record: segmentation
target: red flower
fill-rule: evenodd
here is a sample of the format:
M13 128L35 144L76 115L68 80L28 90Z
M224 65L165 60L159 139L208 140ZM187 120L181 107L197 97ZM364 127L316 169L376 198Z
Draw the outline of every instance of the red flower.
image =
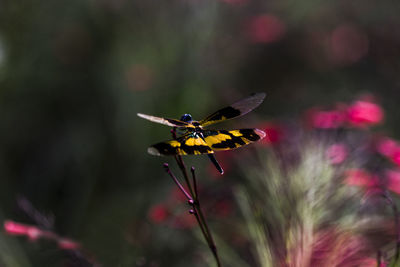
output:
M162 204L158 204L152 207L151 208L148 214L149 219L154 223L158 224L163 222L168 218L169 212L167 208Z
M385 137L377 141L376 148L376 150L381 154L387 157L391 158L400 148L398 142L390 138L386 137Z
M284 130L282 126L276 123L270 122L268 122L258 128L262 130L266 133L266 137L260 141L262 144L271 145L276 144L280 142L284 139L284 134L285 136Z
M80 248L80 244L72 240L66 238L62 238L58 240L58 244L59 248L66 250L75 250Z
M391 157L391 159L395 164L400 165L400 147L397 147L393 153Z
M387 188L392 191L398 194L400 194L400 170L387 170L385 174L385 175L387 179Z
M376 150L382 155L388 158L395 163L395 164L400 165L400 144L396 141L390 138L386 137L378 141L376 145Z
M248 24L247 29L249 36L250 40L255 43L270 43L275 42L281 39L284 35L286 31L286 27L283 21L279 18L273 15L259 15L261 16L256 16L251 19Z
M362 187L366 190L366 194L369 195L377 194L382 192L381 185L380 180L379 182L379 177L375 175L373 175L365 170L361 169L349 169L345 174L345 176L344 183L351 186L358 186Z
M344 123L346 119L346 113L340 110L332 110L324 111L316 109L310 109L306 114L308 123L312 127L322 129L335 129L339 127L343 126Z
M347 158L348 154L348 147L343 144L341 144L337 143L339 144L334 144L328 147L328 148L326 151L326 156L329 160L331 164L339 164L341 163Z
M384 117L384 113L381 107L375 103L372 102L359 100L353 103L347 110L348 120L351 125L358 127L363 127L370 126L378 124L382 121Z
M31 240L36 240L42 236L42 231L36 227L34 226L27 225L7 220L7 221L4 222L4 228L7 234L14 235L26 235Z

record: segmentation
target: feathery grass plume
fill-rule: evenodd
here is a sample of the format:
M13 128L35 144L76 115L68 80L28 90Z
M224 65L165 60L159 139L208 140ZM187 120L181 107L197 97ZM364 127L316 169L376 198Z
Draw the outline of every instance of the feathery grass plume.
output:
M324 138L308 137L304 133L276 149L276 153L259 151L260 166L247 167L243 171L245 179L244 183L236 188L236 198L246 222L250 242L252 243L259 266L265 267L276 266L301 267L312 266L376 266L384 261L380 255L383 249L388 257L393 254L396 235L393 225L393 219L388 206L381 197L373 201L369 199L363 202L362 190L350 186L344 183L344 175L347 168L358 166L366 160L350 156L342 164L336 164L326 152L333 143ZM351 153L359 155L356 149ZM369 210L373 205L375 209Z

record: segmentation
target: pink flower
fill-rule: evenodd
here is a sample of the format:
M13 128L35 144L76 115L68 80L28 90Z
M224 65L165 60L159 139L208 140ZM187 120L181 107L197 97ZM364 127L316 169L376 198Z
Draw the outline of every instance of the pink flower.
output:
M387 170L385 174L385 175L387 179L387 188L392 191L398 194L400 194L400 170Z
M390 158L391 157L395 154L395 152L399 150L400 146L399 146L398 142L390 138L386 137L379 139L376 145L376 150L381 154L385 156Z
M363 187L366 191L366 195L372 195L377 194L382 192L381 185L380 181L378 176L374 175L373 175L365 170L361 169L348 169L350 170L346 171L345 176L344 183L351 186L358 186Z
M332 164L339 164L341 163L347 158L348 154L348 149L346 145L337 143L339 144L334 144L328 147L328 148L326 151L326 156Z
M396 164L400 166L400 147L397 147L393 153L391 157L391 160Z
M72 240L66 238L62 238L58 240L58 244L59 248L66 250L75 250L80 248L80 244Z
M247 31L249 35L250 41L257 43L270 43L278 41L283 37L286 31L286 27L284 23L281 19L274 15L259 15L261 16L256 16L252 18L249 22L247 27Z
M151 208L148 214L149 219L154 223L158 224L163 222L168 218L169 214L169 212L167 208L162 204L158 204L152 207Z
M395 163L395 164L400 165L400 144L396 141L393 139L386 137L378 141L376 145L376 150L382 155L388 158Z
M268 122L258 127L266 133L266 137L260 141L262 144L271 145L276 144L280 142L284 139L284 130L282 126L276 123L270 122Z
M359 100L353 103L347 110L348 120L351 125L358 127L363 127L372 126L378 124L383 120L384 116L384 112L380 106L372 102Z
M4 228L7 234L14 235L26 235L29 239L33 241L36 240L41 237L42 233L42 231L36 227L23 224L8 220L4 222Z
M343 111L339 110L332 110L324 111L317 109L312 109L307 112L307 120L311 127L322 129L335 129L339 127L343 126L344 123L346 119L346 115Z

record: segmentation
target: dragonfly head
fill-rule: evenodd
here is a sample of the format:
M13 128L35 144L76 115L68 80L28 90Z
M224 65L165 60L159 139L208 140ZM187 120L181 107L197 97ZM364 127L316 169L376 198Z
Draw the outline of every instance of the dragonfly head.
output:
M189 124L192 120L192 116L189 114L185 114L181 116L180 120L185 122L189 122Z

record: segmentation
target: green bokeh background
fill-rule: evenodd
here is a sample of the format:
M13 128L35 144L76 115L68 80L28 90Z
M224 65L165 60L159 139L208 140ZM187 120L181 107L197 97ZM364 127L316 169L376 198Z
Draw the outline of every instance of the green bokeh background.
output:
M400 10L398 1L385 0L380 2L307 0L303 1L230 1L204 0L141 1L136 0L48 1L0 1L0 218L33 223L16 205L17 196L25 196L42 214L52 214L55 219L55 229L58 233L78 240L105 266L151 266L157 262L163 266L182 266L195 260L190 252L205 246L189 233L151 224L147 217L149 207L162 200L173 185L164 172L161 164L172 159L156 158L146 153L147 145L169 138L168 127L150 123L137 117L137 112L178 118L183 113L189 112L198 119L253 92L267 92L266 101L247 119L240 119L231 126L237 127L251 123L297 117L307 108L318 105L328 105L340 101L348 101L363 93L371 93L376 96L386 111L385 125L380 128L392 137L400 137L399 91L400 87ZM5 251L2 261L6 263L6 257L17 258L20 266L57 266L64 257L52 244L27 242L24 238L5 237L2 233L0 242ZM353 25L367 37L368 52L356 62L338 64L329 60L329 50L324 50L323 44L329 41L330 34L340 25ZM250 40L246 25L253 17L266 14L276 16L285 24L285 34L274 43L255 43ZM192 160L200 175L205 172L206 159ZM311 37L317 34L317 47Z

